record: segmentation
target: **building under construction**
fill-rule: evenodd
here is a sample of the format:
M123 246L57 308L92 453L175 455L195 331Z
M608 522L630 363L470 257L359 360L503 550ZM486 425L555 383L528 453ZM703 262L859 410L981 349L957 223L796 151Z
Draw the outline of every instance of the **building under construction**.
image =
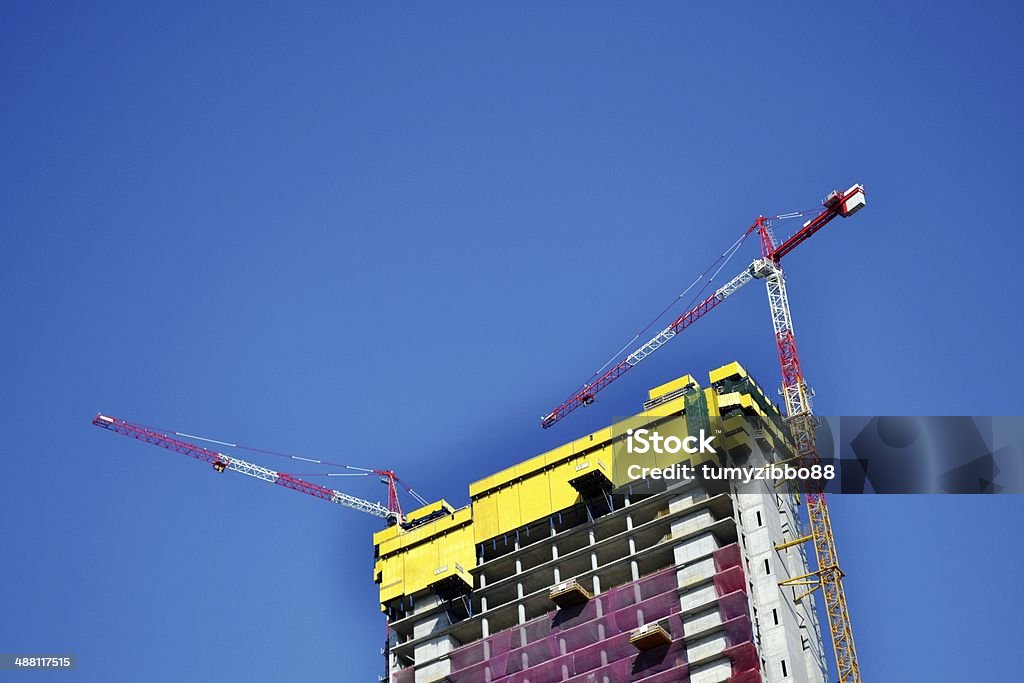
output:
M742 487L728 481L630 479L618 465L626 426L670 429L681 435L716 425L727 445L726 459L772 463L792 457L791 441L779 411L738 363L712 370L706 387L688 375L651 390L640 413L471 484L469 505L455 510L442 500L408 514L408 524L391 526L375 535L375 580L379 585L381 606L388 618L387 679L394 683L461 682L602 682L827 681L821 632L806 576L810 574L799 515L800 496L768 480ZM704 458L684 455L675 461Z
M800 529L796 486L765 480L739 484L715 474L727 468L795 463L803 472L820 469L810 391L801 368L781 260L836 218L849 218L867 204L862 184L827 194L820 208L774 216L780 221L810 216L795 233L779 241L769 219L762 215L680 295L702 283L687 310L645 343L600 370L539 421L545 430L591 402L601 391L755 279L765 282L780 365L786 418L736 362L711 372L707 389L688 375L651 390L642 412L470 485L470 505L455 510L442 500L429 505L390 470L351 466L152 427L97 413L95 426L208 463L218 473L230 471L385 519L389 528L375 535L375 579L388 620L387 679L398 682L701 681L816 681L826 679L821 633L811 597L821 590L840 683L862 681L823 484L816 473L803 487L809 529ZM386 507L182 438L343 470L303 476L379 476L389 487ZM698 466L703 474L671 479L633 474L632 434L641 429L668 432L679 441L699 439L702 447L685 456L653 457L652 468ZM758 235L762 255L711 294L705 291L751 235ZM399 486L424 506L406 516L397 498ZM813 541L817 567L809 571L804 543ZM703 437L718 436L718 449L703 450Z

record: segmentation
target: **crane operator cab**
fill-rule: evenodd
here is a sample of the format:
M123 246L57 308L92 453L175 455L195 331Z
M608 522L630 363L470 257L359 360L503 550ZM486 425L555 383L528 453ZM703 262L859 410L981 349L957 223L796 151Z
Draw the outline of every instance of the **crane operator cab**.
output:
M229 463L219 460L213 464L213 469L219 473L223 473L227 467Z

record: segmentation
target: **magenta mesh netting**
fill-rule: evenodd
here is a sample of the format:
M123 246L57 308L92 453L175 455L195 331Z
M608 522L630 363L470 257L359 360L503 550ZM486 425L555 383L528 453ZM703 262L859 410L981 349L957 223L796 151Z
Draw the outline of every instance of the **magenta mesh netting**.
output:
M657 621L680 611L680 600L675 590L654 597L637 604L625 608L614 613L615 625L619 631L625 631L633 629L639 626Z
M573 661L574 671L578 673L586 672L609 664L616 661L626 659L637 652L629 642L629 633L621 633L608 637L604 640L576 651Z
M630 680L641 680L645 683L687 683L690 679L688 667L685 664L675 669L667 670L650 676L646 676L641 679L635 677Z
M551 631L568 629L599 617L598 611L601 600L597 599L593 599L580 606L561 609L547 613L550 619L553 615L551 626Z
M513 673L502 679L499 683L553 683L562 681L573 675L573 654L569 653L529 668L520 672Z
M571 653L601 640L616 632L612 618L608 616L593 620L572 628L554 633L553 637L559 642L558 652Z
M415 668L410 666L411 667L396 670L391 673L391 683L414 683Z
M523 646L537 641L545 637L551 632L552 624L552 619L550 614L545 614L521 625L510 628L511 634L511 647L514 648Z
M625 660L621 660L595 670L578 675L567 680L567 683L628 683L631 679L629 662Z
M641 601L676 589L678 585L676 575L678 568L673 566L653 573L638 580L612 589L599 596L606 612L618 610Z
M602 602L603 612L605 613L617 610L640 601L640 592L639 582L633 582L611 589L597 597Z
M453 672L448 679L457 683L594 683L640 681L647 683L683 682L689 680L676 576L678 567L668 567L630 583L611 589L580 606L556 610L455 650L449 655ZM733 681L737 683L760 683L757 653L752 641L752 632L739 545L732 544L713 552L716 573L713 578L727 642L730 647L724 652L732 664ZM630 631L640 625L659 622L672 634L670 645L639 653L629 642ZM412 678L392 678L398 683L408 683ZM404 676L411 668L395 674Z
M724 621L738 616L749 615L748 598L746 592L742 590L738 590L723 596L718 599L719 611Z
M486 661L464 669L458 670L453 669L447 680L453 683L489 683L493 681L504 681L509 654L497 655Z
M745 614L729 620L723 624L723 628L726 634L728 642L730 646L738 645L747 642L752 642L753 638L751 621L749 616Z
M744 573L741 567L736 566L714 575L714 584L718 595L722 596L735 591L745 589L745 580Z
M727 649L723 652L730 660L732 664L733 676L750 671L756 671L758 668L758 656L756 648L752 642L746 642Z
M510 643L512 635L511 630L506 629L491 636L460 647L452 651L449 655L452 665L452 670L460 670L481 663L487 659L489 654L491 658L498 655L507 654L510 649Z
M716 571L720 572L731 567L741 566L741 552L738 543L734 543L714 551L713 555Z
M687 665L685 642L680 638L671 642L667 647L662 647L639 653L633 661L631 667L634 680L644 680L653 675L665 671L672 670L679 673L679 667Z
M641 600L675 590L678 586L677 573L678 567L672 566L642 578L635 582L640 587Z
M555 643L553 638L546 638L537 642L515 649L511 652L507 661L507 673L510 674L524 670L549 660L558 654Z

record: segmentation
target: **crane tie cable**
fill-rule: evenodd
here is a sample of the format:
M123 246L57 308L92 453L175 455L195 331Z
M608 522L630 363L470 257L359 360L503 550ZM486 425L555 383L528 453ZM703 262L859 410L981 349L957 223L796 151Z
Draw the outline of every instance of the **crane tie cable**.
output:
M585 389L594 378L598 376L623 354L629 347L656 324L660 320L695 286L701 281L707 273L718 265L717 269L690 303L690 307L734 256L751 232L747 231L742 235L713 262L701 272L689 286L679 294L654 318L619 350L614 354L581 386L580 390Z

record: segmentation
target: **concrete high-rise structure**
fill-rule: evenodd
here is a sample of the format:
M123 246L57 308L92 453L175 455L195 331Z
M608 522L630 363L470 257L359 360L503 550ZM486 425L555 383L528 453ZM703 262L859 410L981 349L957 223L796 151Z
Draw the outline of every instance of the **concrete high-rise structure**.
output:
M779 584L809 573L804 543L787 544L806 535L799 521L800 497L768 480L741 486L729 480L636 480L627 475L626 464L639 461L623 453L627 429L645 427L684 436L705 429L728 447L726 453L660 457L658 467L677 462L755 465L791 457L780 412L736 362L712 371L706 389L688 375L653 389L641 413L471 484L469 505L455 510L442 500L409 514L407 529L397 525L375 534L375 577L389 622L388 679L394 683L463 682L543 683L556 682L779 681L818 682L827 680L820 629L812 596L801 597L808 586Z

